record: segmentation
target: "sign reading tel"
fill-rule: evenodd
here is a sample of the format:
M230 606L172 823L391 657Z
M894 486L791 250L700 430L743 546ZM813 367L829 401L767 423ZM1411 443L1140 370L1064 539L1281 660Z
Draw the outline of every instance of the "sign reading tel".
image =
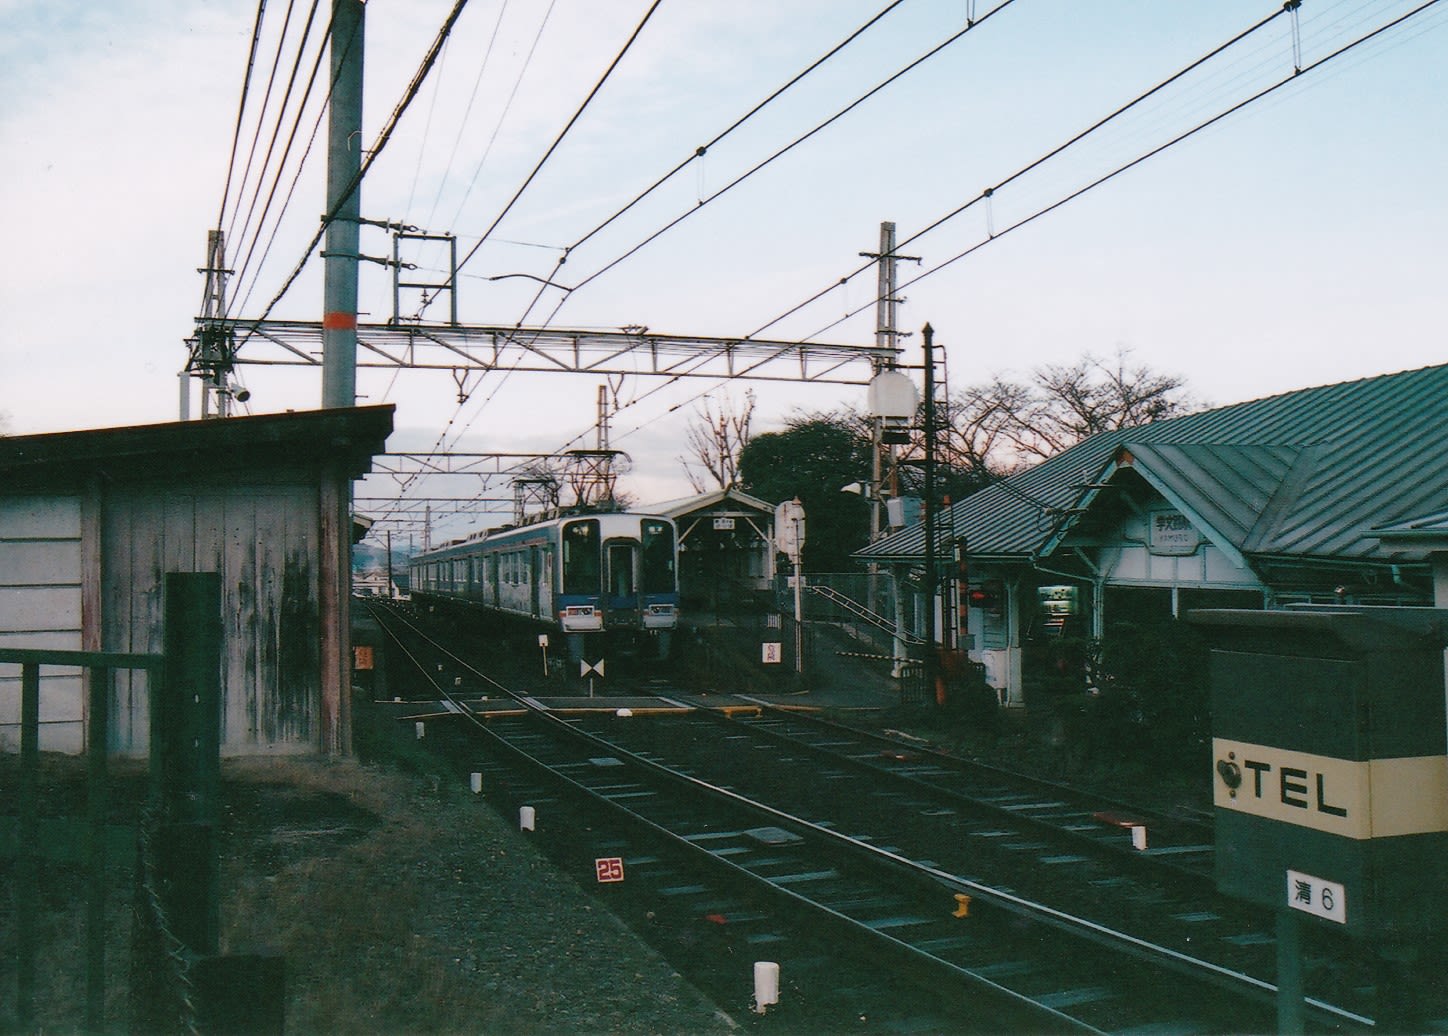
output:
M1356 761L1215 737L1213 741L1215 807L1356 840L1438 832L1448 829L1448 805L1440 795L1422 794L1422 789L1448 787L1448 757L1438 756Z

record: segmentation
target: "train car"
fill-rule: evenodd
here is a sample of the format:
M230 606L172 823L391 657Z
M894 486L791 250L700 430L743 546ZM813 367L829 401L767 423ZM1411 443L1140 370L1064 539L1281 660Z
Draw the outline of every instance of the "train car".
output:
M679 619L677 530L672 520L662 516L624 512L575 515L475 535L414 556L410 565L414 599L462 603L530 622L540 629L561 634L569 656L575 660L584 657L586 646L593 657L620 648L666 657Z

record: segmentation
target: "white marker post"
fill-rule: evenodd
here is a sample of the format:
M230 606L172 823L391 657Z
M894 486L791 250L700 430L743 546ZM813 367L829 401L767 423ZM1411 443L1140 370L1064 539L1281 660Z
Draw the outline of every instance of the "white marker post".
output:
M589 698L594 697L594 687L593 674L595 674L600 678L605 677L605 660L601 659L595 664L591 664L586 661L580 660L580 664L581 668L580 673L581 677L589 677Z
M766 1011L767 1007L778 1003L779 991L780 965L776 962L758 961L753 964L755 1012L763 1015Z

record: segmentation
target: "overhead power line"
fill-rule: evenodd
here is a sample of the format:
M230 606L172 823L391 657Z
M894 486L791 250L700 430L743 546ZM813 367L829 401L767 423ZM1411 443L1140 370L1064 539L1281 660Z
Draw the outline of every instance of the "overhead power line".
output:
M324 216L316 233L306 247L300 260L276 294L268 304L259 320L264 320L285 295L312 257L317 246L344 203L358 187L389 142L396 127L416 96L448 38L456 22L467 5L468 0L455 0L454 5L398 104L384 126L359 168L343 191L339 192L338 200Z
M754 175L810 139L919 66L940 53L1005 9L1013 4L1016 0L1002 0L996 7L897 71L870 89L830 117L796 138L719 189L679 216L654 232L613 260L576 284L572 290L578 290L633 256L645 247Z
M260 242L280 187L308 105L327 52L326 39L330 38L333 24L329 22L322 36L324 42L318 46L309 74L288 133L286 142L269 189L265 203L243 260L238 268L237 279L239 284L251 266L256 249ZM324 104L319 105L312 134L299 162L291 185L276 216L267 245L258 264L264 261L270 250L270 243L274 240L290 204L292 193L309 156L316 132L330 99L334 82L328 88ZM304 53L299 45L298 66ZM353 40L349 38L346 45L348 50L352 46ZM294 65L293 74L294 79L298 68ZM242 246L238 242L237 255ZM304 36L301 46L306 45ZM248 226L251 220L248 213ZM288 94L292 91L289 85ZM249 289L246 298L250 297Z
M265 179L282 129L291 96L297 81L307 42L314 24L319 0L312 0L301 34L283 95L277 110L276 120L271 133L257 178L256 184L242 226L240 237L245 238L252 224L252 219L261 196ZM274 194L276 184L280 179L286 156L285 152L278 166L267 201L268 208ZM284 43L284 37L278 44L279 52ZM265 104L260 117L265 119ZM262 221L267 213L264 208ZM260 234L259 222L256 233ZM289 137L287 149L291 142ZM240 205L238 198L238 214Z
M950 258L924 271L898 286L897 290L903 290L955 264L1003 237L1064 206L1242 110L1323 67L1327 64L1386 33L1438 4L1443 0L1427 0L1422 4L1374 30L1344 45L1313 62L1294 68L1293 72L1157 146L1106 173L1067 195L1008 226ZM873 307L875 299L867 305L858 308L805 337L812 338Z
M843 117L870 98L962 38L971 30L1010 5L1015 0L1005 0L979 19L970 19L965 27L889 76L830 117L750 169L732 182L699 203L697 207L684 213L572 288L565 288L565 293L542 324L543 329L550 326L571 293L620 264L690 216ZM881 11L739 118L615 213L566 249L518 322L520 327L564 264L569 253L594 236L711 148L737 129L876 24L899 5L900 0L896 0ZM679 380L672 378L644 395L652 394ZM496 394L499 384L479 408L478 414ZM476 418L476 414L458 434L462 435ZM586 430L569 443L576 442L587 435ZM481 241L469 253L469 257L477 251ZM446 429L438 445L447 438Z
M660 5L661 0L654 0L626 42L529 174L489 227L458 263L445 288L455 288L457 271L469 262L511 210L524 193L602 88L639 36Z
M897 8L905 0L894 0L884 8L726 127L675 165L615 212L564 249L551 272L544 278L545 284L536 294L518 321L519 327L525 322L541 298L547 282L554 282L569 255L631 210L691 164L704 157L707 152L743 126L784 94L826 63ZM546 327L561 308L561 302L545 322Z
M289 0L283 22L278 34L277 43L261 104L257 112L256 123L238 189L236 205L232 212L231 223L225 228L228 238L234 233L236 220L240 213L241 197L245 192L250 176L252 164L257 154L271 96L276 83L286 39L287 32L296 0ZM248 91L244 84L243 95ZM249 79L250 66L247 74Z
M261 30L267 0L258 0L257 9L237 113L227 168L227 172L215 227L220 231L224 223L226 208L235 167L250 85L260 41Z
M1272 23L1287 12L1283 7L1244 30L1089 126L961 205L897 243L896 248L904 248L981 202L988 200L997 192L1054 158L1242 41ZM860 266L830 285L751 332L748 338L759 334L835 290L841 285L875 266L873 261Z
M1442 1L1428 0L1419 6L1313 62L1295 69L1289 75L1116 168L1060 199L990 236L951 258L896 286L896 291L903 290L970 256L1010 233L1037 220L1202 131L1319 69L1345 54L1403 24ZM1286 6L1196 61L1043 156L899 243L896 248L903 247L976 204L1100 128L1183 75L1251 35L1288 10ZM741 339L745 342L874 265L868 263ZM797 340L794 344L803 345L847 320L873 309L880 300L872 294L869 300L838 319ZM650 425L657 417L614 435L618 441ZM671 408L672 412L714 390L717 385L700 392ZM665 388L679 377L650 389L640 399ZM701 357L699 362L707 362L708 357Z

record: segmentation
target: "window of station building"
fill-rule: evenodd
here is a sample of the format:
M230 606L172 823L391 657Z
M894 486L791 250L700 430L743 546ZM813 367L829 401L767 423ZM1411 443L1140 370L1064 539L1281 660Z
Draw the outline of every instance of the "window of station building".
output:
M1149 587L1109 586L1105 588L1104 605L1104 623L1108 631L1113 625L1126 624L1138 626L1170 620L1173 616L1172 591L1169 587Z
M601 547L599 523L597 519L584 519L566 524L563 529L562 542L563 594L599 594L601 587Z
M1264 592L1259 590L1237 589L1181 588L1178 592L1178 615L1185 616L1188 611L1196 609L1227 609L1260 610L1264 608Z
M640 578L642 593L672 593L676 588L674 528L668 522L645 519L641 525L641 569Z

